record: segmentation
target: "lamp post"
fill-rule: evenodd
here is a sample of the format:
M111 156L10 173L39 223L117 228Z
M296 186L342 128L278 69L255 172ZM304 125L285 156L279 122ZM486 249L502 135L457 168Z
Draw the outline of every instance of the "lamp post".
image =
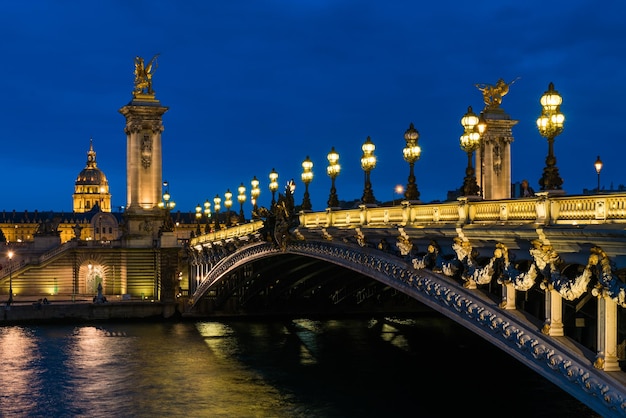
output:
M558 169L556 166L556 158L554 154L553 145L555 138L563 131L564 123L564 116L560 111L560 106L562 102L562 98L556 90L554 90L554 85L550 81L548 89L541 98L540 102L543 108L541 116L537 120L537 124L540 135L547 139L549 148L546 160L546 166L543 171L543 175L539 181L541 190L560 190L563 182L559 175Z
M255 175L251 181L252 190L251 188L251 202L253 206L253 211L252 216L253 218L257 218L256 214L258 209L258 198L260 195L259 180L258 180Z
M410 201L415 201L419 199L420 194L417 188L414 172L414 164L420 157L421 153L421 149L418 144L419 132L414 128L414 124L411 122L409 128L405 131L404 138L406 142L406 146L403 150L403 159L409 163L410 169L406 190L404 193L405 198Z
M205 233L209 234L210 230L210 224L209 220L211 215L211 209L210 211L211 204L208 199L204 202L204 213L206 218L205 221Z
M225 196L224 205L226 209L226 218L225 223L227 227L231 225L230 216L230 209L232 205L232 194L228 188L224 196Z
M165 209L169 211L175 207L175 202L171 200L171 196L169 192L169 185L167 181L163 181L163 191L162 200L158 205L160 208Z
M271 205L272 209L274 207L276 203L275 198L275 194L278 189L278 173L276 172L274 168L273 168L269 175L270 182L269 184L269 188L272 194L272 198Z
M472 161L473 153L479 148L481 136L486 128L486 124L483 119L478 117L473 111L470 105L467 112L461 119L461 124L464 128L464 133L460 138L460 148L468 154L468 164L466 170L466 174L462 188L464 196L477 196L480 192L480 188L477 183L475 172Z
M331 178L331 186L329 198L327 202L329 208L338 207L339 205L338 197L337 195L335 185L335 178L339 175L341 168L340 164L338 163L339 159L339 154L335 150L334 146L333 146L327 156L327 159L329 163L327 167L327 173Z
M597 159L594 164L595 169L597 173L597 188L598 194L600 191L600 173L602 169L603 165L603 163L601 160L599 155L598 154Z
M240 205L239 220L240 223L245 223L245 218L243 209L243 205L246 200L246 189L243 183L241 183L238 189L238 193L239 193L237 198Z
M302 207L302 211L311 211L312 207L309 194L308 187L313 178L313 174L312 170L313 164L308 155L302 163L303 173L302 171L301 178L302 181L305 185L305 190L303 198Z
M214 209L216 214L215 219L215 230L216 232L220 230L219 217L221 198L217 194L213 200L214 202Z
M376 164L376 157L374 156L375 146L370 137L368 136L366 140L362 146L363 153L361 159L361 166L365 173L364 188L362 199L361 199L364 204L374 204L375 200L370 179L370 172L375 168Z
M196 235L197 236L201 235L200 222L202 215L202 208L200 204L198 203L195 209L196 213L195 214L196 220L197 222Z
M12 277L12 260L14 253L11 249L8 253L9 263L9 294L7 302L7 306L9 306L13 301Z

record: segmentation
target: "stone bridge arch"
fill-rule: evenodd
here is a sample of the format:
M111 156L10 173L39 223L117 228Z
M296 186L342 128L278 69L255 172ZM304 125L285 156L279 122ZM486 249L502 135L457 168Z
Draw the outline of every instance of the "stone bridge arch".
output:
M380 251L337 242L308 240L291 242L282 250L267 242L258 242L241 247L214 264L190 299L189 309L193 309L198 300L232 272L252 262L285 254L293 254L317 259L352 270L405 294L453 320L501 349L604 416L610 416L626 413L626 392L622 383L615 377L594 367L595 352L576 346L566 337L553 338L541 332L536 321L531 320L522 311L501 309L498 301L476 289L468 289L446 275L423 269L417 270L411 265L410 260Z

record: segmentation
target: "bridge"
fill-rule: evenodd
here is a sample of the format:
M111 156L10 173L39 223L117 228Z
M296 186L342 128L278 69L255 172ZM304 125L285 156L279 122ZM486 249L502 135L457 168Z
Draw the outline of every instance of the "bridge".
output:
M249 314L265 312L351 312L363 307L370 311L389 307L414 309L417 303L443 314L513 356L602 415L619 416L626 414L626 376L619 364L625 359L626 335L624 325L626 254L626 194L606 194L575 196L555 196L543 191L533 198L490 200L460 198L453 202L424 204L406 201L396 206L363 205L355 209L292 213L287 224L270 216L192 238L186 254L189 268L189 297L185 314L228 311Z

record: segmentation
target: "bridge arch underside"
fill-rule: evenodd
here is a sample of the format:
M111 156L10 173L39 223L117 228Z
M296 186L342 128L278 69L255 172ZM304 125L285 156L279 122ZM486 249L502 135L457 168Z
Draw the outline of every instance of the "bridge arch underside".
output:
M320 259L305 255L289 253L272 253L270 256L255 260L231 270L205 292L202 299L198 301L196 310L206 313L212 313L257 315L268 314L283 314L290 315L299 314L316 315L374 313L412 313L433 311L414 298L359 271Z
M448 317L498 347L604 416L626 413L626 393L619 378L594 368L595 352L569 337L552 337L541 332L541 320L520 309L505 310L500 308L496 289L467 289L454 278L425 269L415 269L406 258L376 250L337 243L299 241L290 243L283 251L268 243L248 245L225 257L214 265L194 293L192 307L198 309L232 309L247 313L308 313L357 312L360 305L371 314L373 306L384 312L389 307L401 308L406 312L426 311L430 308ZM531 299L519 298L526 303Z

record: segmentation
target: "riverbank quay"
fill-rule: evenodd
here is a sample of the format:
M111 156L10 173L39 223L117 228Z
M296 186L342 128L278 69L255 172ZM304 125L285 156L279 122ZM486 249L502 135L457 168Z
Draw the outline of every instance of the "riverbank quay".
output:
M115 298L107 298L107 302L97 303L87 299L68 299L51 297L45 300L41 299L32 300L27 298L15 300L9 306L4 301L0 307L0 326L7 325L54 323L67 322L77 323L84 322L98 322L122 320L158 320L173 319L179 316L176 304L149 300L123 300Z

